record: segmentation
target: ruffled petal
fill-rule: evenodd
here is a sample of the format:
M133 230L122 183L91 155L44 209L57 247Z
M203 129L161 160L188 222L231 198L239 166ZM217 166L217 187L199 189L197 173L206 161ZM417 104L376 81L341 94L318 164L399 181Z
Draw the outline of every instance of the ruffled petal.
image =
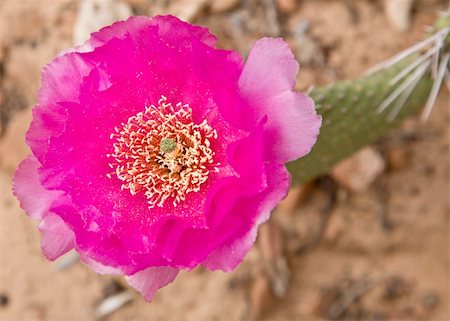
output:
M252 198L241 204L241 209L245 211L247 203L255 203L259 198L260 205L257 210L258 214L254 224L248 232L242 236L237 238L230 238L235 241L220 247L211 253L211 255L201 264L205 267L211 270L222 270L226 272L232 271L243 259L254 243L256 238L259 225L265 222L270 217L270 213L281 200L286 196L290 182L290 176L284 165L268 165L267 171L268 175L267 189L256 198Z
M268 184L269 188L265 192L258 211L259 214L256 221L257 224L262 224L268 220L272 211L278 204L282 200L287 196L288 191L291 184L291 178L290 174L284 165L280 164L269 164L266 168L268 179Z
M212 35L207 28L191 25L182 21L175 17L170 16L157 16L153 18L149 18L145 16L133 16L124 21L119 21L109 26L103 28L96 32L92 33L90 39L84 44L73 49L72 52L89 52L115 38L122 39L129 35L134 36L141 36L143 30L149 26L157 26L159 30L159 36L170 44L178 46L185 44L191 44L192 40L188 38L194 37L210 47L214 47L217 41L215 36Z
M61 104L70 102L74 103L79 102L80 89L83 79L92 71L92 65L85 60L77 53L69 53L56 58L44 68L41 78L41 87L39 93L39 104L33 108L33 119L26 135L27 142L36 157L43 163L45 154L47 151L49 142L52 137L57 136L64 130L67 119L67 111Z
M52 105L59 102L79 102L79 89L83 78L89 74L93 66L90 64L77 53L68 53L56 58L44 68L41 78L41 87L39 93L39 105Z
M145 300L150 301L153 297L156 291L161 288L170 283L175 279L179 271L178 269L170 267L151 267L144 270L138 272L130 276L126 277L127 282L139 292L144 296Z
M214 47L217 41L215 36L212 35L207 28L202 27L189 24L171 15L165 16L157 16L151 19L152 24L156 24L159 29L159 35L161 39L162 39L170 45L173 45L178 47L183 46L192 46L192 37L196 38L205 44L211 47Z
M74 248L75 241L75 237L73 232L65 223L59 216L52 213L48 213L43 219L39 226L39 230L41 231L42 235L41 244L42 250L47 259L52 261L56 259Z
M232 271L243 259L253 245L256 239L258 228L256 224L248 233L241 238L236 240L232 243L221 247L216 250L204 261L202 263L203 266L213 271L218 270L222 270L226 272Z
M41 166L40 162L32 155L30 155L22 161L17 170L13 182L13 193L19 200L21 208L32 218L38 220L42 220L44 216L48 213L49 209L53 202L64 193L61 191L51 191L44 188L39 179L38 170Z
M205 28L191 25L171 16L158 16L152 19L144 16L138 17L131 17L125 21L119 21L92 34L90 39L83 45L62 53L46 66L41 77L41 88L39 94L39 104L33 109L33 120L27 135L27 141L37 158L41 161L46 151L46 144L51 137L60 132L67 121L65 111L58 103L65 102L78 103L80 98L80 87L84 78L89 75L94 67L99 69L100 80L97 86L98 90L104 90L111 85L108 76L101 67L99 61L92 61L82 53L91 52L115 39L119 42L133 44L136 48L148 39L155 40L151 34L159 34L159 38L172 46L181 47L179 46L190 47L196 40L212 47L216 44L216 38ZM120 69L119 73L123 78L125 74L124 70L131 69L132 60L128 64L110 63L116 68L122 65L125 69ZM133 57L135 53L125 52L120 52L120 57L124 56ZM151 50L151 43L146 47ZM148 37L141 37L144 33Z
M80 260L85 264L91 268L97 273L105 275L120 275L124 273L118 268L105 265L92 259L88 256L82 251L78 250L78 252L80 256Z
M282 39L264 38L255 43L244 66L239 82L240 89L249 106L253 122L259 122L264 116L268 117L265 136L268 149L268 159L284 162L294 160L307 154L311 149L317 138L322 118L316 114L313 101L309 97L293 91L299 66L287 44Z
M109 26L103 28L96 32L92 33L90 38L86 42L85 44L74 49L78 52L89 52L102 45L114 38L121 39L125 37L130 34L139 34L140 30L150 24L150 18L143 16L133 16L124 21L120 21L116 22Z

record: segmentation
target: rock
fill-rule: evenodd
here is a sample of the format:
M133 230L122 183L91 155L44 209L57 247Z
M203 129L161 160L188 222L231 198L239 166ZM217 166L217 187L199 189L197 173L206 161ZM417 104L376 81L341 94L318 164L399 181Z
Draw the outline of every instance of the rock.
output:
M298 1L296 0L277 0L276 2L278 10L282 13L287 14L293 13L297 8L298 6Z
M354 192L361 192L366 190L379 176L384 170L386 165L384 160L377 150L372 147L365 147L352 156L342 161L332 169L331 176L340 184L346 188Z
M171 1L158 1L138 0L121 0L127 3L132 9L134 15L146 15L150 17L154 16L156 12L157 13L158 13L162 10L159 8L164 8L166 4L167 4Z
M81 45L89 38L90 34L104 26L109 25L116 21L125 19L132 15L132 11L129 5L119 0L82 0L79 5L78 14L74 27L73 41L75 45Z
M307 65L313 65L324 66L326 60L322 50L316 41L307 35L300 35L295 37L296 41L293 47L296 49L297 56L299 57L300 63Z
M172 1L166 13L171 14L176 16L182 20L190 22L193 22L202 15L209 2L208 0L182 0L173 2Z
M421 299L422 303L423 306L427 309L432 309L436 308L439 303L439 296L436 292L432 291L430 291L423 295Z
M296 15L291 18L289 23L292 27L292 32L293 40L291 47L295 49L296 56L298 57L301 65L317 65L321 66L325 65L326 60L322 49L321 48L319 43L310 36L309 32L310 26L310 22L306 20L300 15Z
M132 301L134 297L134 293L130 290L126 291L123 291L107 297L103 300L100 303L95 309L94 315L96 319L102 319L116 311L126 304Z
M210 9L212 13L221 13L233 10L235 8L240 4L240 0L213 0L210 6Z
M387 0L385 3L385 11L388 19L392 26L396 29L400 31L406 31L410 28L411 20L411 12L413 4L413 0Z
M132 6L136 7L141 6L147 2L146 0L122 0L125 2L129 5Z
M409 163L411 157L411 153L410 152L407 148L403 146L398 146L400 147L394 147L389 150L388 153L387 157L388 165L389 170L399 170L405 168Z

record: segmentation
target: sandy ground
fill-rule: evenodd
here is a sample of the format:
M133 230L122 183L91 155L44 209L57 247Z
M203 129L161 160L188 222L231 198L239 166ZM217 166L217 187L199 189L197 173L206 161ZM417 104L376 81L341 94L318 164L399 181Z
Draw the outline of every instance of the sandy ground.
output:
M278 226L284 245L283 256L287 261L289 279L286 295L275 300L260 281L261 249L256 246L237 270L228 274L197 269L189 273L183 271L176 281L159 292L149 305L138 294L126 305L109 316L105 320L246 320L252 317L263 320L449 320L449 168L449 95L442 91L429 121L425 124L415 119L409 120L374 146L385 156L400 148L406 156L400 168L384 172L368 191L355 194L347 191L326 177L314 182L307 195L293 211L280 210L274 214L273 222ZM0 4L0 194L0 321L53 321L94 320L95 308L108 295L122 290L120 282L111 277L98 275L78 262L65 269L61 269L61 262L49 263L40 252L38 228L24 214L11 194L11 180L16 166L28 151L23 138L31 117L31 110L39 83L40 69L59 51L72 45L73 26L77 15L78 2L69 0L39 1L2 0ZM445 7L445 1L418 1L413 13L411 30L405 33L397 31L390 26L378 1L317 1L300 1L300 6L279 15L278 34L286 36L303 65L298 87L304 89L313 84L323 84L358 75L370 66L386 58L422 38L424 27L434 21L436 11ZM249 0L223 13L201 12L192 20L209 27L221 38L220 46L247 52L252 41L266 34L276 33L257 8L258 1ZM162 1L150 6L148 1L129 0L134 13L156 13ZM309 23L308 38L311 44L306 51L293 31L303 22ZM243 33L236 32L236 21L240 21ZM173 1L174 6L182 1Z

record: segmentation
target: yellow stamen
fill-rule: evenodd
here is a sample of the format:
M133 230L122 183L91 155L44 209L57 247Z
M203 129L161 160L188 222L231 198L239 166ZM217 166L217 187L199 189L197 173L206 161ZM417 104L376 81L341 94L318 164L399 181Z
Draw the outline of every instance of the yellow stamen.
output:
M217 133L205 120L199 124L195 124L192 119L192 111L189 105L179 103L174 106L162 95L157 107L153 105L146 107L144 111L130 117L126 123L121 124L122 128L115 128L116 133L112 134L114 152L107 156L114 160L109 165L115 172L107 175L110 179L114 175L123 182L121 188L129 190L132 195L143 192L148 200L149 208L156 206L162 207L166 200L170 199L175 207L185 199L188 193L199 191L201 185L207 181L211 171L218 171L218 165L213 158L215 154L211 148L211 142L217 139Z

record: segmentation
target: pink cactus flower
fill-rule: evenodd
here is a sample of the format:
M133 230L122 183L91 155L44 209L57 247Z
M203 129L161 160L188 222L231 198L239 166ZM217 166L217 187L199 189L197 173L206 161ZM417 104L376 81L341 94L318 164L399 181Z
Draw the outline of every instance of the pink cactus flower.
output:
M173 281L180 269L189 270L201 265L211 270L231 271L238 265L254 243L259 225L268 219L271 211L286 195L290 182L290 176L284 164L307 154L315 143L321 121L310 98L293 90L299 67L286 43L280 39L263 38L255 43L245 64L237 52L215 48L216 39L204 28L188 24L172 16L159 16L154 18L134 17L95 32L84 45L58 55L44 70L37 104L33 110L33 119L26 138L32 152L20 165L14 179L14 192L25 212L39 223L42 239L42 251L50 261L73 249L79 253L82 261L99 273L120 274L149 301L156 290Z

